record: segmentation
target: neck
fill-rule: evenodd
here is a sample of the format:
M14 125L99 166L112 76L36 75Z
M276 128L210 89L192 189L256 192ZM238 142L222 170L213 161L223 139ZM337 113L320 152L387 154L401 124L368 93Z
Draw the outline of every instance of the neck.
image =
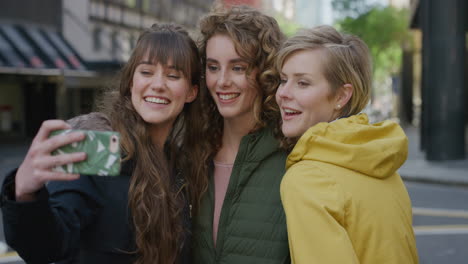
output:
M164 146L164 144L167 139L169 134L172 127L172 123L171 125L161 126L152 125L150 128L150 131L152 142L156 145L162 149Z
M235 159L237 155L240 143L243 137L253 130L255 126L255 121L252 117L251 120L228 119L224 119L224 124L222 140L222 145L215 157L217 161L230 164L234 163Z

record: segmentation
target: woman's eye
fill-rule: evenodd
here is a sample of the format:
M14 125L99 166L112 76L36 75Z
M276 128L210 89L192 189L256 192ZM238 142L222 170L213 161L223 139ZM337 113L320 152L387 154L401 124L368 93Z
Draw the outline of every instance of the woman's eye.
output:
M218 69L219 68L215 65L207 65L207 69L211 72L217 71Z
M280 81L280 85L283 85L287 83L287 80L285 79L281 79Z
M141 70L140 73L145 76L153 75L152 74L152 72L148 70Z
M298 84L300 87L305 87L309 86L309 83L303 81L299 81Z
M233 67L233 70L236 72L244 72L246 69L246 67L237 65Z
M169 74L168 77L172 79L176 79L176 80L180 79L180 75L174 74Z

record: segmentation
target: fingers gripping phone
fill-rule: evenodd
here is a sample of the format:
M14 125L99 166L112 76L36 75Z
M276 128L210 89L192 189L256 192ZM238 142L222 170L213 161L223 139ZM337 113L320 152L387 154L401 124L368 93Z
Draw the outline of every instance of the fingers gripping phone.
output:
M120 135L118 132L108 131L75 130L58 130L52 132L49 137L55 136L56 135L69 133L77 131L84 132L86 136L84 140L67 145L61 147L52 152L52 155L56 155L75 152L85 152L87 156L86 160L55 167L55 171L88 175L111 176L116 176L120 174Z

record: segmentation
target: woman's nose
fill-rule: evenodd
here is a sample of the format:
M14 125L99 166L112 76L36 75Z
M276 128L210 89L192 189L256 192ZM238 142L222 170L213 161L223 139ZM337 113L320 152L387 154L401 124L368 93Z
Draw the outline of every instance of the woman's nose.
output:
M163 77L155 75L152 80L151 83L151 88L155 90L162 89L166 88L165 87L165 81Z
M220 71L218 80L218 84L220 87L229 86L231 83L231 78L229 74L226 70L221 70L223 71Z
M286 82L278 87L277 94L280 98L290 98L290 91L289 84Z

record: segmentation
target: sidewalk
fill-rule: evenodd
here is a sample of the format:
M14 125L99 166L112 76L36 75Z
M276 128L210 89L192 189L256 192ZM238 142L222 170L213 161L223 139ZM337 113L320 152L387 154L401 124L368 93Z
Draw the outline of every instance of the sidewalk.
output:
M410 126L406 127L403 127L409 139L409 149L408 158L404 165L398 170L403 179L409 181L417 181L453 185L463 185L468 186L468 159L455 161L446 161L432 162L425 160L425 153L421 152L419 146L420 141L419 132L419 128ZM467 150L467 158L468 156L468 148Z

